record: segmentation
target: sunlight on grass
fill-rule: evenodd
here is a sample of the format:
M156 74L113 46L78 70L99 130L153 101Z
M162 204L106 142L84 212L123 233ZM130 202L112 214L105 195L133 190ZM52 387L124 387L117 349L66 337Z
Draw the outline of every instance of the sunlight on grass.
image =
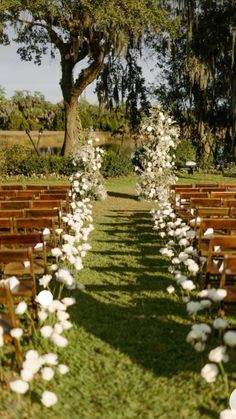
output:
M106 201L96 202L94 206L95 230L91 236L92 249L86 257L84 270L79 273L79 279L86 287L85 292L77 291L77 304L70 310L75 327L68 334L70 344L61 353L62 359L70 368L70 373L52 382L52 390L57 392L59 403L49 410L39 404L37 398L32 392L31 400L26 396L19 399L5 388L0 395L0 417L4 419L66 418L79 419L86 418L109 419L140 418L183 419L218 418L219 412L225 408L225 401L223 397L223 384L220 380L215 384L207 384L200 376L200 370L203 363L199 355L184 341L193 321L186 314L184 305L177 295L168 295L166 289L172 282L167 270L167 262L158 254L161 244L152 228L152 220L149 212L154 204L138 201L135 191L135 178L131 177L107 180L108 197ZM203 180L195 175L188 177L188 181ZM214 180L205 176L204 181Z

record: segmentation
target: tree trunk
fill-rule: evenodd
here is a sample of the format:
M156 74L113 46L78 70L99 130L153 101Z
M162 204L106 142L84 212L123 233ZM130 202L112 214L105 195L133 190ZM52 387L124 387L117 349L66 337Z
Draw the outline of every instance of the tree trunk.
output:
M211 134L209 130L202 121L198 121L198 133L200 145L200 154L201 152L200 159L200 167L205 168L208 166L211 160L211 152L212 154L211 145Z
M72 154L76 147L77 141L77 111L78 101L77 97L72 97L69 103L65 101L64 100L65 108L65 126L64 141L61 154L64 155Z

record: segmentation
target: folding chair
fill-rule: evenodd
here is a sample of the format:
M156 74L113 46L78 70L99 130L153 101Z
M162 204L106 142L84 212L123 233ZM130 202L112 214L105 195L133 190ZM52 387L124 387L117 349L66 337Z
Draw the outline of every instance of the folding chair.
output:
M35 232L35 233L20 234L14 233L10 233L0 234L0 248L8 249L27 248L31 246L34 258L33 260L34 264L33 265L35 274L41 275L45 273L47 269L47 258L45 240L43 234ZM6 268L6 274L10 276L12 275L16 275L20 273L26 273L25 268L22 264L21 266L12 264Z
M32 248L26 248L24 249L0 249L0 264L2 271L2 277L8 280L11 293L12 297L17 299L18 302L18 297L29 299L35 314L37 311L37 307L35 299L36 297L36 287L34 267L32 252ZM13 270L14 274L11 273Z
M221 276L224 266L224 256L227 255L232 256L236 255L236 235L215 235L210 239L209 246L207 263L206 267L205 282L205 286L209 286L212 282L216 282L219 286Z
M16 362L18 367L20 368L22 364L22 355L20 345L18 340L12 337L10 333L11 329L19 327L19 323L16 317L14 307L13 300L9 286L8 282L4 280L0 280L0 304L5 307L5 312L0 312L0 325L3 329L3 334L4 342L8 343L10 342L14 347Z

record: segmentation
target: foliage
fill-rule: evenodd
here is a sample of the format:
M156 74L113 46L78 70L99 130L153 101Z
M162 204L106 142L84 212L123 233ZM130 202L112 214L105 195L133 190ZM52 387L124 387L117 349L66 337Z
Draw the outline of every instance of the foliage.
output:
M134 0L130 1L122 0L118 3L113 0L104 0L100 2L94 2L90 0L59 2L55 0L48 2L38 0L33 2L20 2L19 4L7 7L6 13L16 32L15 40L19 45L18 52L21 58L27 61L33 60L37 64L41 64L42 56L49 50L53 58L56 50L60 53L62 77L60 82L65 106L65 139L62 152L66 154L72 152L77 140L76 117L77 100L87 86L95 80L102 68L106 57L110 54L125 56L125 51L130 40L137 46L146 32L155 33L160 30L172 29L167 14L154 0ZM80 72L76 73L76 65L82 61L88 63L86 68L80 68ZM27 15L27 19L22 19L23 15Z
M185 161L196 161L196 148L192 143L190 140L187 140L183 139L182 141L181 139L177 146L175 151L176 159L176 164L183 165L187 162Z
M109 110L118 109L123 105L125 108L125 115L132 129L136 130L141 120L142 113L147 113L151 105L147 97L147 89L142 71L142 67L138 64L139 54L136 48L130 44L128 45L126 56L126 62L121 58L109 55L102 71L99 76L96 87L96 90L100 104L105 105Z
M175 175L173 169L175 156L174 151L179 140L179 132L172 119L168 114L164 114L159 108L152 108L150 112L150 116L143 120L140 130L140 135L141 143L143 143L143 150L140 159L140 165L136 169L140 175L137 185L137 190L140 197L145 199L162 201L167 199L169 186L175 182Z
M91 128L95 130L104 131L109 131L113 132L118 130L122 124L126 122L124 111L121 109L116 111L107 109L102 106L91 104L85 100L80 100L79 102L78 113L82 124L82 128L87 129Z
M167 81L160 83L156 90L156 94L163 107L172 113L185 132L185 138L190 138L196 146L198 159L202 161L201 165L207 167L213 159L215 144L220 138L223 144L229 142L230 154L234 153L234 146L236 127L236 113L235 54L235 3L231 0L221 1L217 0L196 2L192 1L178 3L177 12L181 18L181 27L179 33L171 43L167 42L164 48L163 68L167 76ZM155 44L158 57L162 56L163 45ZM168 1L169 7L172 8L172 2Z
M1 150L0 159L1 174L6 176L17 175L31 176L36 175L41 175L58 174L68 176L75 172L75 167L73 164L73 159L70 155L65 157L54 155L38 155L33 152L32 149L21 145L14 145Z
M104 156L102 164L101 171L102 174L105 178L110 177L125 176L131 173L133 169L130 158L121 154L115 153L114 151L110 150L109 149Z

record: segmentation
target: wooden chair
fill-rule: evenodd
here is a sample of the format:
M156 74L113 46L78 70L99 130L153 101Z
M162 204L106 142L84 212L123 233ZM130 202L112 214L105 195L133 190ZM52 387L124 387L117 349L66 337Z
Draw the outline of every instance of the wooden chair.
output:
M208 217L212 218L225 217L230 217L231 215L231 208L223 207L197 207L196 210L196 216L203 218L208 218Z
M24 209L18 209L20 210L15 209L13 210L0 210L0 220L1 218L16 217L24 217Z
M0 218L0 235L3 232L13 232L13 220L10 216L9 218Z
M231 207L230 210L230 216L231 218L236 217L236 207Z
M40 217L36 218L26 217L24 218L13 218L13 228L15 233L26 233L39 232L43 234L43 230L47 227L50 231L50 237L46 238L45 237L46 245L50 245L55 248L57 244L55 229L56 229L57 218L55 217L46 217L42 218Z
M235 311L236 305L236 254L235 256L229 255L225 255L224 258L224 263L223 268L220 279L220 288L224 288L227 292L226 296L221 303L220 315L223 316L227 307L227 309L232 309L232 307Z
M24 189L23 185L17 184L12 185L8 184L8 185L6 184L4 185L0 185L0 190L20 190Z
M11 286L10 288L13 298L20 297L26 298L30 300L32 307L36 312L37 308L35 300L36 294L36 286L34 266L32 248L10 249L0 249L0 264L2 271L2 277L5 279L15 275L18 280L16 284Z
M62 208L62 204L63 204L61 200L56 200L56 199L54 200L39 200L31 201L30 204L30 208L49 209Z
M178 185L174 184L172 185L170 185L170 190L176 190L180 188L186 188L190 189L194 187L194 184L181 184L183 185L177 184Z
M29 185L25 185L25 189L27 190L42 191L46 190L48 189L48 185L38 184L33 185L31 184L27 184Z
M0 312L0 325L3 329L3 336L5 344L10 342L13 345L15 353L16 362L18 367L20 368L22 364L22 355L20 345L18 340L12 337L10 333L11 329L19 327L19 322L15 314L13 300L11 292L9 287L9 283L5 280L0 280L0 305L5 306L5 312Z
M41 208L35 208L31 209L25 209L24 212L24 216L26 217L39 218L43 217L42 218L52 217L56 220L59 228L61 225L61 215L62 217L61 209L57 208L52 209L48 208L49 209Z
M205 286L209 286L211 283L216 281L219 285L219 280L221 276L223 270L224 260L224 255L230 255L232 256L236 255L236 236L230 235L215 235L210 239L208 252L208 256L206 268L205 282Z
M48 185L48 189L51 190L70 190L71 187L70 184L62 184L60 185L56 184L54 185Z
M198 189L202 192L210 192L208 193L215 192L213 193L217 192L215 193L220 192L225 192L226 190L226 189L224 186L223 188L221 187L215 186L217 187L211 187L205 186L207 187L202 187Z
M213 198L230 199L235 199L236 195L236 192L222 191L218 192L220 191L211 191L210 193L210 197Z
M61 200L62 207L68 212L69 210L69 195L67 191L58 192L58 191L50 193L52 191L47 191L48 193L41 193L39 197L40 200Z
M34 266L33 264L35 274L43 275L47 269L47 258L45 240L43 234L35 232L33 233L20 234L16 233L5 233L0 234L0 247L7 249L27 248L31 247L34 257ZM20 272L25 273L25 268L23 265L19 265L11 264L5 269L7 269L5 273L10 276L19 274Z
M222 206L231 207L236 207L236 199L222 199Z
M29 208L30 206L30 201L26 201L26 200L21 201L17 200L18 201L0 201L0 209L3 210L7 210L20 209Z
M198 245L197 243L198 251L200 256L208 256L209 242L213 235L227 235L236 234L236 218L208 218L206 219L201 219L199 226L198 235ZM206 235L207 229L213 229L213 233Z

